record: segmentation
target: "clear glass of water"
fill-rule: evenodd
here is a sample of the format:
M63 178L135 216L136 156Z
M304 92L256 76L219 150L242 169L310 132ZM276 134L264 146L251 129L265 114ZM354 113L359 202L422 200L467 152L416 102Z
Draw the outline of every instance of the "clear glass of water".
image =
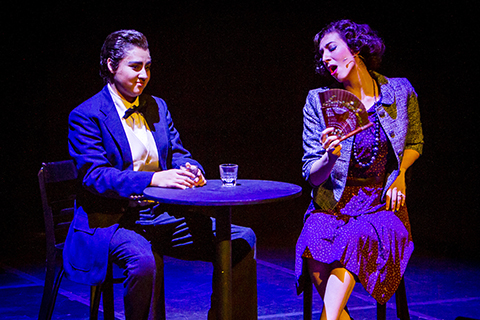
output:
M236 185L238 169L238 164L227 163L219 165L220 175L221 180L224 187L233 187Z

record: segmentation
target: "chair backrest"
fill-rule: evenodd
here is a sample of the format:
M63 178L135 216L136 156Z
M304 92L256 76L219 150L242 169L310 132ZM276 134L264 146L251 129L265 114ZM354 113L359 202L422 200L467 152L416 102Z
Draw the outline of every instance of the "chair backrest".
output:
M38 175L40 189L44 214L46 239L47 243L47 259L57 250L63 249L63 243L67 235L69 226L73 218L73 210L77 184L77 171L73 160L43 163Z

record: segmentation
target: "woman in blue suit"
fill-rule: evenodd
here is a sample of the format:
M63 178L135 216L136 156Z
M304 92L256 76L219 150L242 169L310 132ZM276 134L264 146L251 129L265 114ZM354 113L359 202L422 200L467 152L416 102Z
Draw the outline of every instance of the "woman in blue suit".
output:
M141 199L142 192L148 186L179 188L202 187L206 182L202 167L183 146L165 102L160 98L142 94L150 79L151 59L147 40L142 33L132 30L121 30L108 35L101 50L101 74L107 84L100 92L80 105L71 112L69 119L69 151L76 164L81 182L75 206L75 216L66 241L64 253L64 265L68 279L94 286L104 281L109 259L123 268L126 278L124 285L124 299L126 319L163 319L159 291L162 287L164 273L156 272L162 265L162 255L168 255L183 259L213 261L215 220L199 214L194 214L163 206ZM234 319L256 319L256 264L254 258L255 235L251 229L232 225L234 304ZM212 296L212 309L215 305L215 290ZM208 318L214 318L215 314L211 309Z

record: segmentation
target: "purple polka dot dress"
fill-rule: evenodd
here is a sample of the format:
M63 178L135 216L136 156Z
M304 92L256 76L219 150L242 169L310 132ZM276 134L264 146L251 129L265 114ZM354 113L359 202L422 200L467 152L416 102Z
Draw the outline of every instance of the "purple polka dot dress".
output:
M305 215L306 220L296 246L296 275L300 283L303 277L308 276L305 266L305 259L314 259L321 262L330 263L337 261L344 265L346 269L355 274L365 289L379 302L383 304L387 302L396 291L405 270L413 249L410 227L406 206L395 212L385 210L385 204L380 202L383 189L383 182L375 183L376 178L384 175L388 157L388 144L387 139L383 131L375 120L376 114L370 115L370 120L376 124L368 129L356 135L351 157L347 182L343 195L336 207L328 212L317 209L316 204L312 201ZM373 163L368 162L375 156ZM358 183L361 179L366 182Z

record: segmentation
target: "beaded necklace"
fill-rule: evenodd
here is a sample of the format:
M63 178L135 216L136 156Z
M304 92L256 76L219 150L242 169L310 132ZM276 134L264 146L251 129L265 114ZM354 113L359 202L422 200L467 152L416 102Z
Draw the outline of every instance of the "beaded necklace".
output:
M358 159L358 152L356 144L354 139L352 151L355 160L358 165L362 167L368 167L372 165L375 161L377 156L378 156L380 140L380 126L378 118L378 116L375 111L375 115L374 124L375 131L374 135L375 139L374 145L372 149L372 155L369 161L367 162L363 162ZM377 100L375 80L372 78L373 85L374 91L374 105L371 107L375 110L379 102Z

